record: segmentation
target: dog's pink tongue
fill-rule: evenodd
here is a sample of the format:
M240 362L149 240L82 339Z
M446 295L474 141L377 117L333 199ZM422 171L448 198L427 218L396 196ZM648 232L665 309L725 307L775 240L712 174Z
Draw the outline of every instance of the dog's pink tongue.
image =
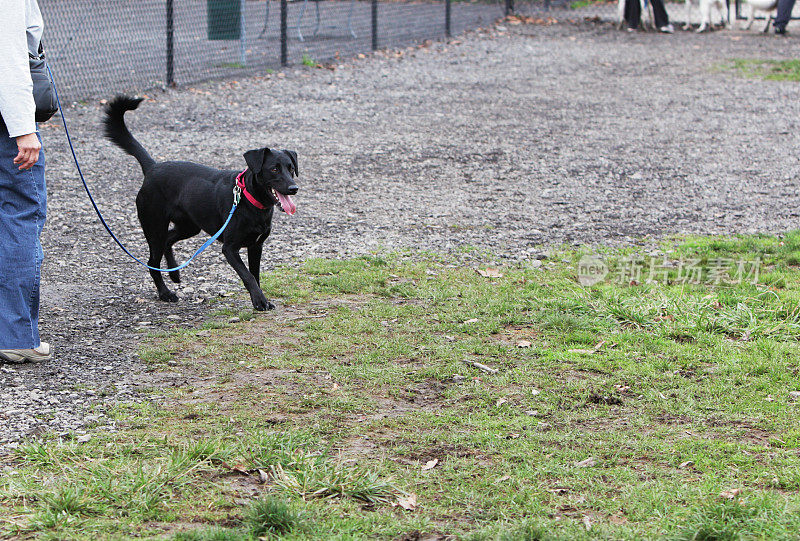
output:
M292 215L296 212L296 206L292 200L290 196L282 194L276 191L278 198L280 204L282 208L287 214Z

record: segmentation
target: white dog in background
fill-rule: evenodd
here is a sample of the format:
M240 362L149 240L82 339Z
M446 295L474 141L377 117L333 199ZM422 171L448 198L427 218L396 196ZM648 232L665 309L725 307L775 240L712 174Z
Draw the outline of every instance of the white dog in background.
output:
M764 33L768 32L770 26L773 18L776 14L777 4L777 0L746 0L746 2L750 8L747 21L743 28L746 30L752 26L756 13L759 12L764 14L766 18L766 25L763 30Z
M652 6L649 0L638 0L640 2L641 10L641 27L644 29L655 29L654 16L652 13ZM618 23L620 29L624 27L626 23L624 15L625 11L625 4L626 0L618 0ZM636 0L629 0L632 1L638 1Z
M699 33L705 31L711 23L711 13L712 7L716 7L722 15L722 22L723 26L727 26L728 22L728 7L724 0L685 0L686 10L686 22L683 28L686 30L692 27L690 23L691 19L692 7L695 6L699 8L701 18L700 25L695 32Z

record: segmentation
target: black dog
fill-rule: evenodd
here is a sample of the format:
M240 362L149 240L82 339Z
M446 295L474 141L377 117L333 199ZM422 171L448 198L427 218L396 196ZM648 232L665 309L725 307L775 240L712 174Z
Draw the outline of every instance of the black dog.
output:
M144 182L136 198L138 216L150 249L149 266L159 267L164 256L170 269L177 266L172 247L176 242L194 236L202 230L212 236L221 228L231 209L238 177L244 181L243 196L229 224L219 239L223 243L222 251L226 259L242 280L256 310L267 310L275 308L265 297L260 287L260 262L263 244L270 233L274 205L279 204L283 211L293 215L296 208L290 197L299 190L292 177L297 176L297 154L293 151L264 148L248 151L243 155L248 166L244 172L218 170L195 163L183 161L156 162L128 130L124 121L124 112L137 108L142 100L118 95L105 108L105 136L139 161L144 174ZM165 284L161 272L150 270L161 300L175 302L179 299ZM243 246L248 249L249 272L238 253ZM179 271L170 271L172 282L180 282Z

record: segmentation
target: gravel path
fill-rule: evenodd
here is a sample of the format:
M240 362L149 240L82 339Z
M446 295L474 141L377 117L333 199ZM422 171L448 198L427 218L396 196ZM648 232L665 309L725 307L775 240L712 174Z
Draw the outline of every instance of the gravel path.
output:
M157 158L185 158L223 167L240 168L242 151L265 144L295 149L300 155L301 188L296 216L278 215L264 258L265 268L311 256L342 257L377 249L417 248L451 252L465 245L483 247L513 259L524 258L549 243L629 243L675 233L774 232L797 227L800 202L795 183L800 175L800 84L742 78L717 68L731 58L789 58L800 50L800 39L724 31L700 35L682 32L672 36L614 31L608 24L520 26L465 35L452 42L360 59L332 70L299 68L266 78L210 83L154 96L129 118L132 130ZM49 219L44 238L42 335L57 348L54 361L40 365L0 365L0 449L29 433L82 431L87 423L113 428L102 414L106 404L136 398L136 385L148 379L136 354L143 330L197 325L215 309L206 301L227 293L221 305L249 307L245 291L216 249L211 249L186 271L179 304L158 303L148 274L127 261L99 225L76 177L60 127L42 126L48 155ZM92 103L67 112L82 165L113 228L138 255L146 254L133 206L141 175L135 162L99 137L100 105ZM200 243L195 238L178 251L181 259Z

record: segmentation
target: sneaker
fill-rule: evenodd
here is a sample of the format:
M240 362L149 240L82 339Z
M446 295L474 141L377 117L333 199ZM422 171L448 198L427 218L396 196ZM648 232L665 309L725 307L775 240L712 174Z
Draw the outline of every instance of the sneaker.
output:
M45 342L41 342L39 347L32 349L16 349L0 350L0 359L10 362L17 363L46 361L52 359L52 353L49 344Z
M627 27L626 30L628 33L632 33L636 31L636 29L635 28Z
M659 31L663 33L672 34L674 33L674 27L672 24L668 24L659 28Z
M778 35L785 35L787 32L785 27L774 27L774 33Z

